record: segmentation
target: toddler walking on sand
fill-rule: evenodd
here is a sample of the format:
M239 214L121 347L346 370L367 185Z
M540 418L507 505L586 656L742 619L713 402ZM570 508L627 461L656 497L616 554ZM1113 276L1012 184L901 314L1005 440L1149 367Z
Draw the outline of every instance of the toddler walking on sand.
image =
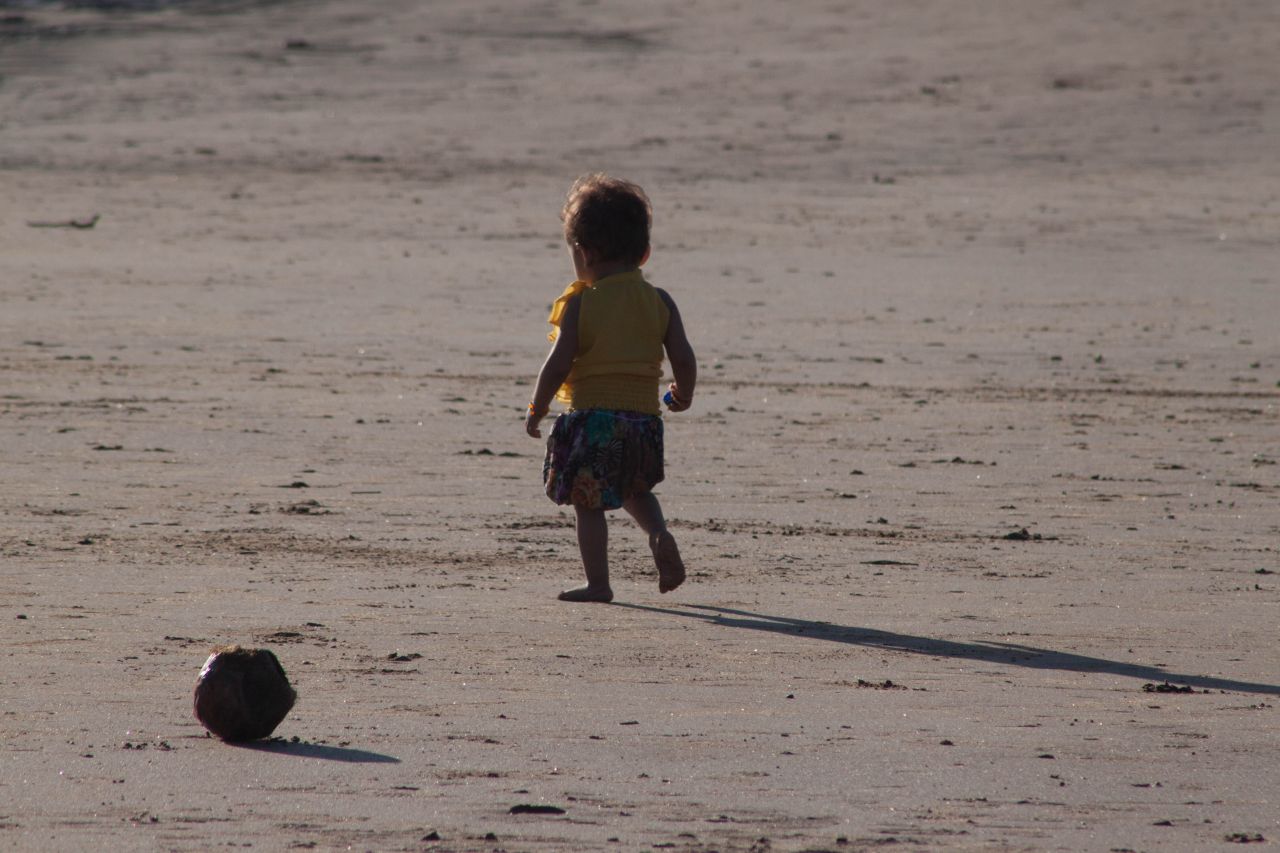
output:
M538 439L553 396L569 408L555 420L549 437L543 471L546 494L559 505L574 505L578 540L587 584L559 593L560 600L605 603L613 599L608 570L606 510L625 509L648 536L663 594L676 588L685 580L685 567L652 488L663 479L663 424L658 396L664 350L675 380L669 386L668 408L674 412L687 410L692 403L698 366L674 302L666 292L649 284L639 270L650 254L651 208L646 194L637 185L600 173L578 178L569 191L562 213L564 232L577 278L554 303L550 317L552 348L540 372L524 425L528 434Z

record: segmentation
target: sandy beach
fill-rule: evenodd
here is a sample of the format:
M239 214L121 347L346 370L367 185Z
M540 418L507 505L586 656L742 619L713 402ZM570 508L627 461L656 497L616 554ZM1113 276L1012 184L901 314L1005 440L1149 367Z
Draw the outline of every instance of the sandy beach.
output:
M795 2L313 2L0 6L0 846L15 850L736 851L1269 849L1280 842L1280 159L1279 6L1260 0ZM573 177L599 169L642 183L656 210L649 277L677 298L701 367L694 410L667 417L667 480L658 490L691 572L681 589L661 596L643 536L624 516L611 520L614 605L561 604L554 595L582 578L570 513L541 494L542 445L524 435L522 415L546 347L546 308L572 276L556 214ZM232 642L273 649L300 695L273 740L235 747L209 737L191 713L191 687L211 647Z

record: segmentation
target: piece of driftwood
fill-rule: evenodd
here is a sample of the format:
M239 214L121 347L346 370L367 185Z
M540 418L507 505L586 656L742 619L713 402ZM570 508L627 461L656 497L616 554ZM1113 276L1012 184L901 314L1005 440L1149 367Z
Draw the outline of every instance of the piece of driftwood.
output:
M93 214L92 216L66 220L42 221L27 221L28 227L43 228L64 228L87 229L93 228L100 218L100 214Z

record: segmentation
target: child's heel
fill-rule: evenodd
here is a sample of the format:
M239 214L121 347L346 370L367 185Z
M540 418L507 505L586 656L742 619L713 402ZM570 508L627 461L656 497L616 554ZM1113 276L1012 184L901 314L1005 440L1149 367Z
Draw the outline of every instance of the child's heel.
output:
M674 537L668 531L664 531L656 537L652 547L653 554L659 575L659 589L661 593L667 593L677 588L684 582L686 575L685 567L682 560Z

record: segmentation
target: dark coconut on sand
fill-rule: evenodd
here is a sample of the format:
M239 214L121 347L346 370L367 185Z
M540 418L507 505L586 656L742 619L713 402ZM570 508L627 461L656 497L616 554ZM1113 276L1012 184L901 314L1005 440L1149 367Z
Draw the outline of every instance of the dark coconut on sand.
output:
M250 741L268 737L292 708L297 696L276 656L268 649L254 649L234 645L215 648L203 666L194 689L194 714L205 728L225 742Z

